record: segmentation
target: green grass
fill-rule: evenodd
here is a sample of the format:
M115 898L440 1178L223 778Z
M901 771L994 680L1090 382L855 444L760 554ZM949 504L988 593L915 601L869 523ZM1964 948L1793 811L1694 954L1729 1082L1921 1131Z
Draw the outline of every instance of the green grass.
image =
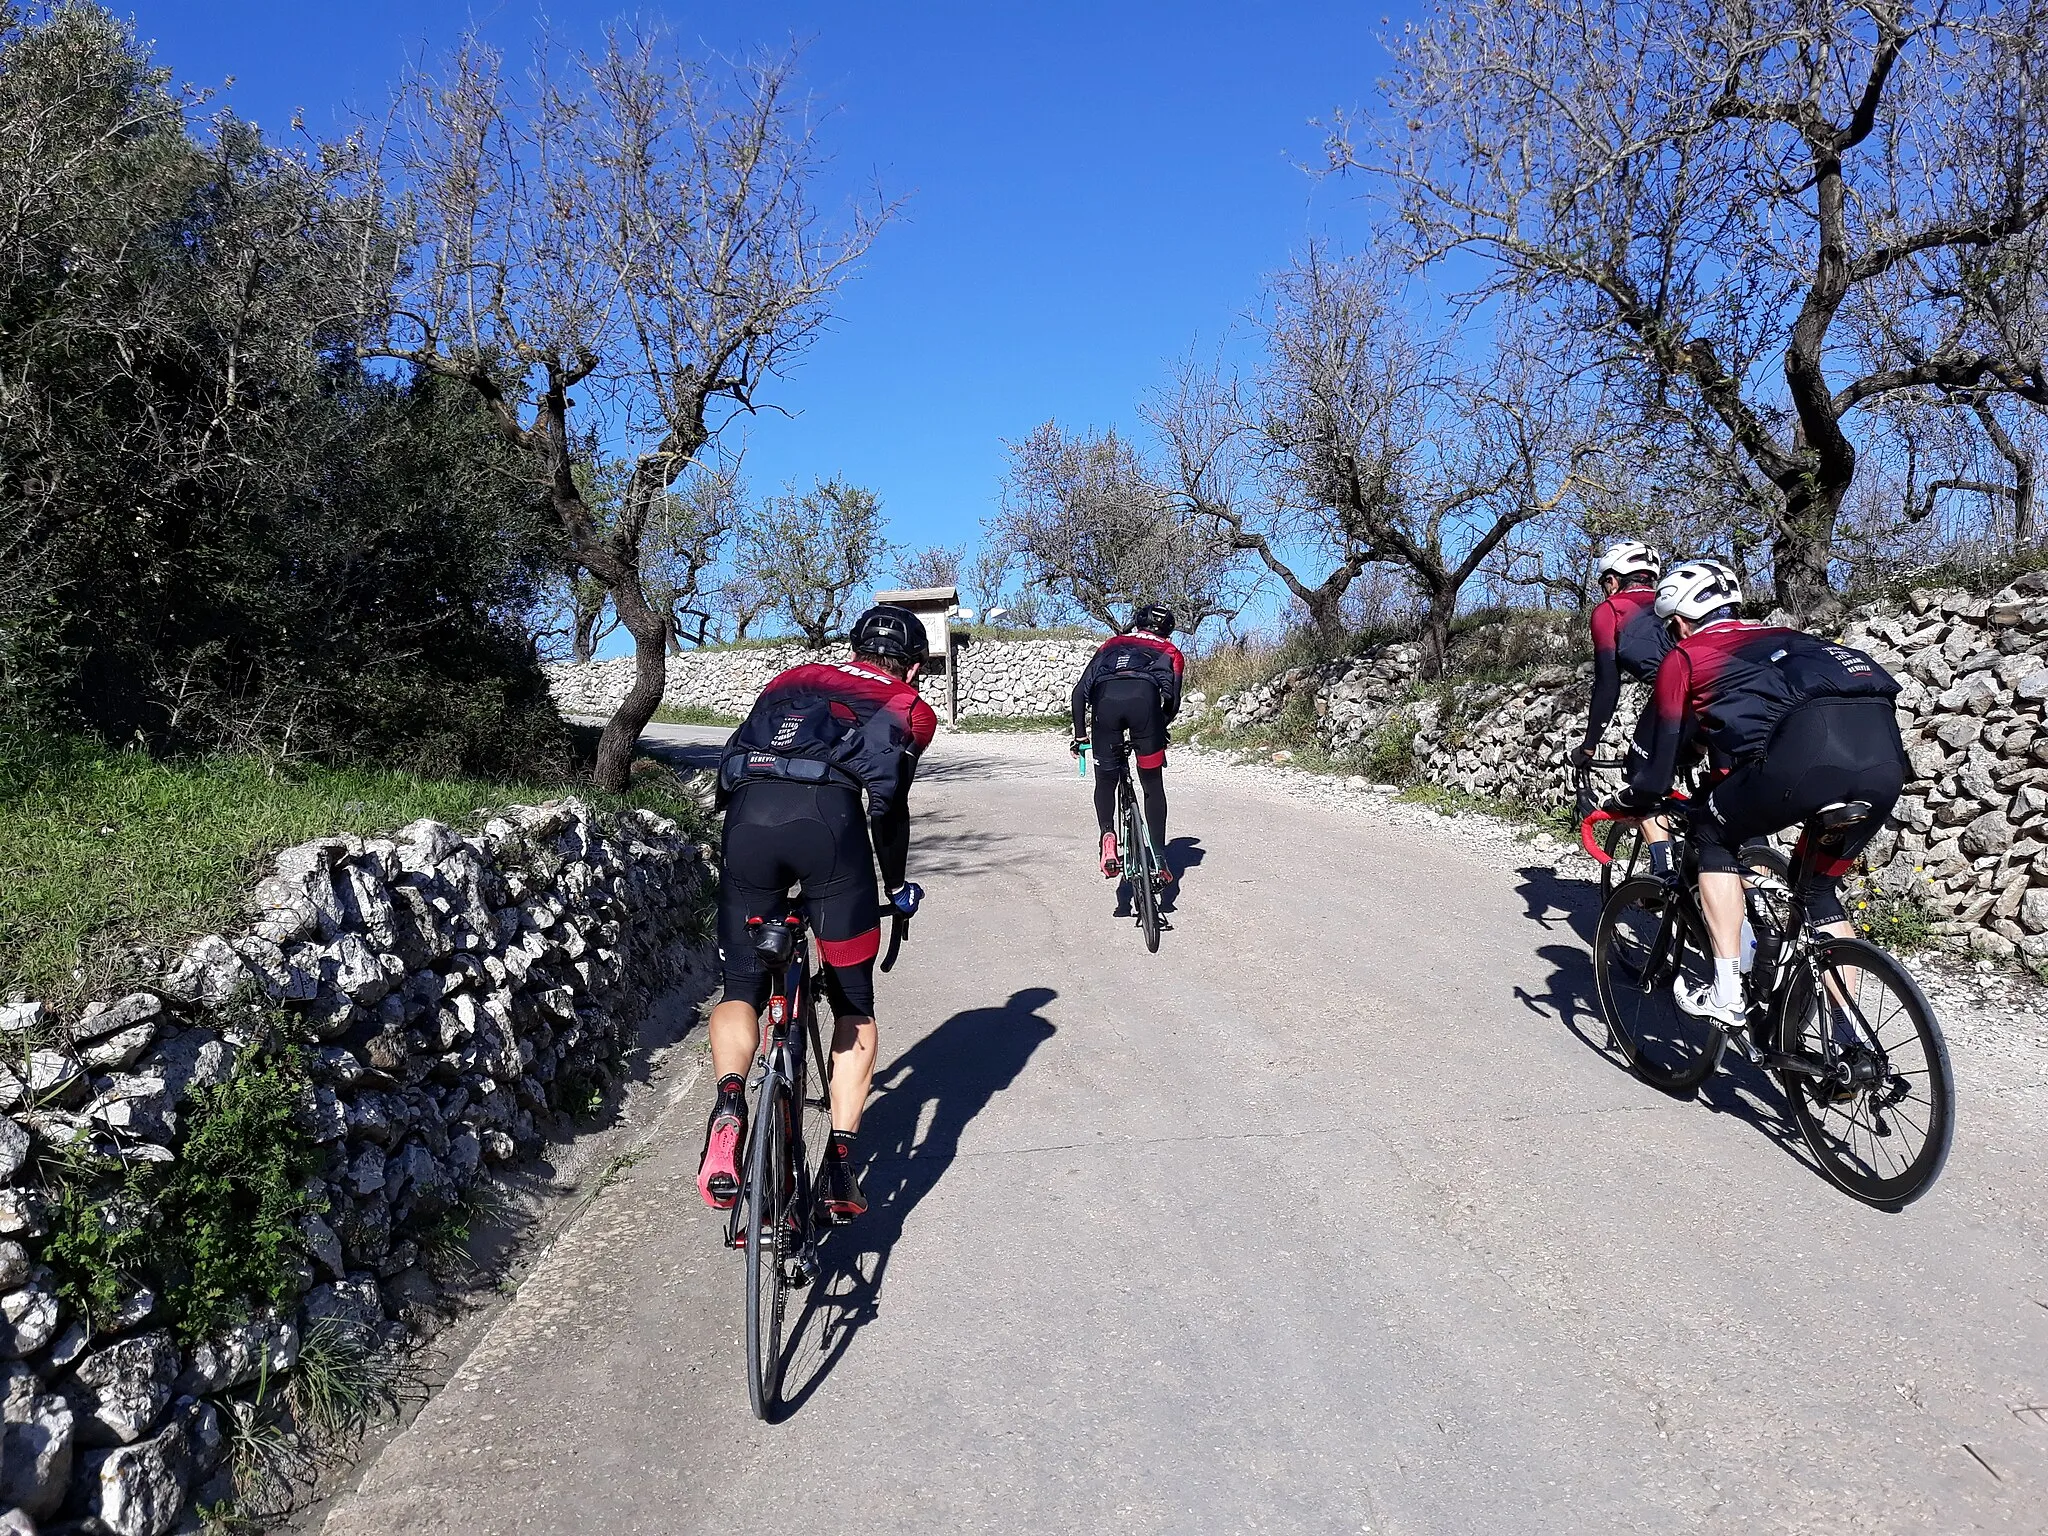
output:
M961 718L953 728L964 733L1029 732L1065 732L1071 730L1071 715L973 715Z
M117 978L131 945L173 944L239 920L242 894L265 855L321 835L386 833L423 816L471 827L481 823L485 808L576 793L602 809L642 803L695 827L705 818L671 774L650 762L636 767L635 791L622 799L595 793L587 784L428 779L379 769L276 765L256 758L221 757L168 761L74 737L0 737L0 997L19 992L64 1006Z
M709 726L737 726L742 722L739 717L696 706L673 706L664 704L657 709L653 718L655 722L667 724Z
M1554 822L1555 816L1524 802L1473 795L1457 789L1429 782L1420 782L1410 786L1395 798L1401 802L1426 806L1443 814L1479 813L1518 823Z
M1083 626L1060 626L1039 628L978 623L964 625L956 623L950 627L954 635L985 642L1060 639L1081 639L1102 640L1108 638L1107 632Z

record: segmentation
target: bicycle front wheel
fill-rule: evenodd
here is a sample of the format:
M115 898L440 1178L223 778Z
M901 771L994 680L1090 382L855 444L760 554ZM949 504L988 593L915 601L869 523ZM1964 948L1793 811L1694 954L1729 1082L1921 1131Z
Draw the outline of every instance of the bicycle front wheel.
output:
M1861 938L1824 938L1815 947L1812 965L1796 965L1783 994L1778 1035L1782 1051L1826 1064L1826 1076L1787 1070L1779 1075L1794 1120L1825 1174L1847 1193L1876 1207L1897 1210L1925 1193L1939 1176L1951 1145L1954 1114L1953 1078L1945 1041L1928 1002L1907 970L1890 953Z
M749 1398L755 1416L768 1421L779 1397L786 1288L783 1259L792 1191L787 1089L772 1071L764 1079L757 1101L750 1141L744 1197L747 1201L745 1314Z
M1714 1070L1725 1042L1725 1032L1717 1025L1682 1011L1672 995L1675 980L1711 981L1714 969L1702 935L1687 909L1670 909L1676 899L1660 879L1642 876L1619 884L1603 908L1595 934L1594 961L1599 1000L1615 1042L1635 1073L1652 1086L1672 1094L1689 1094Z
M1640 821L1622 819L1608 821L1602 829L1600 842L1609 859L1601 868L1601 891L1603 902L1609 898L1617 885L1635 876L1645 845Z

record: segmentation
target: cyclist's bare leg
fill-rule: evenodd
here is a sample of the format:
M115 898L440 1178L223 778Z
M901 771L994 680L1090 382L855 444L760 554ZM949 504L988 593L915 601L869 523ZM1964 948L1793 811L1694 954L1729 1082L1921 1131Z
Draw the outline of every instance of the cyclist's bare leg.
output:
M1698 881L1699 896L1715 957L1719 959L1736 959L1740 952L1741 927L1744 915L1744 900L1740 875L1734 871L1701 870Z
M832 1129L853 1132L858 1130L871 1085L877 1051L877 1029L873 1017L848 1015L836 1018L834 1026L830 1091Z
M760 1044L758 1014L752 1005L745 1001L725 1001L714 1007L709 1015L707 1030L715 1080L730 1076L746 1077Z

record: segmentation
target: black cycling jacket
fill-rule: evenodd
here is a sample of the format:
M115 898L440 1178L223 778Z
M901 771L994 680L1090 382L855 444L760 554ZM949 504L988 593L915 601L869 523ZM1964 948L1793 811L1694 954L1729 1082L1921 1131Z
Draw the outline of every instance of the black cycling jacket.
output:
M1629 799L1642 806L1669 792L1683 747L1704 745L1712 769L1722 772L1763 757L1780 722L1798 705L1815 698L1893 697L1899 690L1896 680L1865 653L1794 630L1744 620L1724 620L1704 627L1677 644L1658 671L1652 702L1657 727L1646 757L1632 745L1628 767Z
M1111 637L1096 652L1077 681L1071 699L1074 733L1077 738L1087 735L1087 711L1096 687L1114 679L1138 678L1152 682L1159 691L1164 718L1170 722L1178 714L1185 663L1184 655L1168 639L1136 631Z

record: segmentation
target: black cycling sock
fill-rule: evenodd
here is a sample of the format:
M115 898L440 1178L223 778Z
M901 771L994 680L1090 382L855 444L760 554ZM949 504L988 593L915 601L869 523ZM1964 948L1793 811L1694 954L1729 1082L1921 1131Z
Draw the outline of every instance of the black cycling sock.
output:
M1649 844L1649 855L1652 874L1660 878L1667 876L1670 871L1670 845L1668 841L1660 841Z
M1101 772L1098 766L1093 787L1093 800L1098 819L1099 835L1111 832L1114 826L1117 780L1115 776Z
M857 1132L834 1129L831 1133L827 1156L844 1160L850 1158L853 1151Z
M744 1076L737 1074L726 1074L719 1079L717 1087L717 1102L713 1113L743 1104L745 1083Z

